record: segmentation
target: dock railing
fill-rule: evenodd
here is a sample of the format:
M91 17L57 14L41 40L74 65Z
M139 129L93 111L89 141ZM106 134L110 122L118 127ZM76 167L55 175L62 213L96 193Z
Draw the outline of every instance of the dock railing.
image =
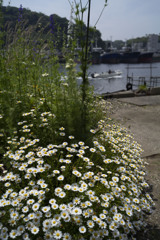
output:
M149 67L130 67L128 64L127 69L127 82L126 86L127 90L129 90L133 88L138 87L142 85L147 86L145 87L151 88L156 87L160 85L160 76L153 76L152 73L152 69L157 67L153 67L151 63ZM150 73L149 76L145 77L147 76L134 76L132 72L131 76L129 73L130 68L131 69L150 69Z

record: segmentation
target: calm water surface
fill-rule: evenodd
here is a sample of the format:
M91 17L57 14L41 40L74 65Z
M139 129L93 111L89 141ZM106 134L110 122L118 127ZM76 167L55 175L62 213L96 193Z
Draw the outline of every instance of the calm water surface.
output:
M88 70L89 78L89 84L93 86L94 86L94 92L97 94L107 93L114 92L121 90L126 90L127 78L127 72L129 76L137 77L136 76L149 78L151 76L159 76L160 78L160 62L156 63L149 64L103 64L91 65ZM91 74L96 72L99 73L105 72L109 70L119 70L122 72L122 76L120 77L109 79L91 78ZM81 82L81 80L78 80L79 85ZM160 86L160 79L158 85L156 86ZM79 66L77 66L78 70Z
M100 94L109 92L113 92L121 90L126 90L127 78L127 72L129 76L137 77L136 76L149 78L151 76L159 76L160 78L160 63L154 63L150 64L107 64L91 65L88 71L90 77L91 73L97 72L99 73L107 71L110 69L113 70L120 70L122 73L122 77L115 78L109 79L95 79L93 78L89 79L90 84L94 86L94 89L95 93ZM160 79L158 85L156 86L160 86Z

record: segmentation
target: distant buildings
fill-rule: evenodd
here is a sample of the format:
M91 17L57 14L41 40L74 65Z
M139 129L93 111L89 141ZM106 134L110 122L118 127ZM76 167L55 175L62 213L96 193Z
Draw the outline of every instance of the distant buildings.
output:
M135 51L140 51L140 52L144 51L144 49L143 42L136 42L138 43L133 43L132 50Z
M150 34L148 37L147 47L147 51L152 52L156 52L160 51L160 48L159 35L154 34Z
M107 51L115 52L131 50L134 51L143 52L147 52L160 53L160 34L149 34L144 37L140 37L138 42L138 38L134 39L130 39L125 42L121 40L116 40L113 42L109 40L105 41L105 43Z
M159 35L155 34L149 34L148 36L148 40L146 45L145 48L143 42L138 42L133 44L132 49L132 50L137 51L144 52L142 51L153 52L160 52L160 48Z

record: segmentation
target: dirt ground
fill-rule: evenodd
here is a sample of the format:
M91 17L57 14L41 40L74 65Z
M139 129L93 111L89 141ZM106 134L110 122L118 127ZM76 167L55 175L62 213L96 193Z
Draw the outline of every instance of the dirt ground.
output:
M145 104L145 98L131 100L134 98L126 99L119 99L106 100L111 102L111 108L110 117L120 124L128 129L130 133L134 136L134 140L141 144L142 148L144 151L142 156L148 164L146 166L146 179L150 186L150 194L155 202L155 206L153 210L152 214L148 215L146 220L147 226L144 231L137 233L137 240L160 240L160 96L156 97L158 98L147 99Z

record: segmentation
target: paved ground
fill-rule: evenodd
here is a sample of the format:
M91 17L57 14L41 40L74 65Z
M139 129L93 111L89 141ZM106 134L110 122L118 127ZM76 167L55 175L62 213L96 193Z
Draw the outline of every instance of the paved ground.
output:
M116 111L113 115L113 117L120 121L122 123L128 128L130 128L131 132L135 135L137 141L141 144L143 149L144 149L144 153L143 156L149 156L160 153L160 95L156 96L150 96L136 97L119 99L117 102L122 103L118 105L118 109Z
M143 156L149 165L146 166L146 171L147 173L146 178L150 185L150 192L155 202L155 209L151 215L149 215L147 220L148 226L144 233L139 233L137 239L140 240L160 240L160 95L155 96L151 96L135 97L128 98L118 99L109 100L113 103L113 112L111 113L111 117L130 130L133 135L135 140L140 143L144 151Z

